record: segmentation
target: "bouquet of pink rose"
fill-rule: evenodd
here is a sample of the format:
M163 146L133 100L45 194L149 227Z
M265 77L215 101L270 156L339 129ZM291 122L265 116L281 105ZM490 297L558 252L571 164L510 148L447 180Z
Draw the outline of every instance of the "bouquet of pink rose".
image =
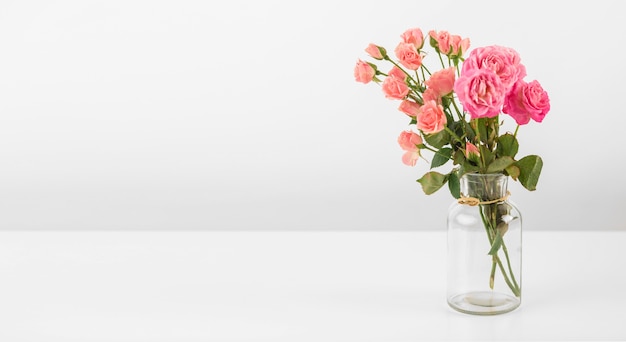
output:
M406 30L394 51L396 60L392 59L383 47L371 44L365 50L373 59L390 63L392 67L384 73L374 63L358 60L354 72L356 81L364 83L379 83L386 98L399 101L399 110L410 117L409 129L401 132L397 142L405 152L402 157L403 164L414 166L425 150L433 153L429 171L417 180L426 194L433 194L447 183L451 194L463 204L479 205L479 212L490 243L489 256L493 259L488 284L493 289L496 270L500 270L506 283L517 298L521 293L503 237L508 230L510 222L518 218L510 215L511 207L505 204L506 197L499 198L489 195L497 192L492 185L486 183L477 191L479 199L461 193L460 180L464 174L503 174L519 182L528 190L535 190L544 163L538 155L530 155L520 158L516 157L519 147L517 136L519 127L533 121L541 123L550 108L549 97L538 81L525 82L526 70L516 50L500 46L490 46L475 48L465 57L470 41L444 31L429 31L429 42L440 62L441 69L433 73L423 62L429 56L424 49L424 37L420 28ZM510 116L516 123L514 132L499 133L505 118L503 114ZM449 172L443 173L431 170L450 163L454 165ZM503 258L498 255L502 250Z
M542 167L542 159L535 154L516 159L518 148L517 133L520 125L528 124L531 120L541 122L550 109L549 96L537 81L525 82L526 70L516 50L500 46L490 46L475 48L464 58L470 44L469 39L450 34L445 31L430 31L428 37L441 65L441 70L432 73L422 61L429 56L424 49L424 35L418 27L402 33L400 42L394 50L397 60L393 60L383 47L371 43L365 50L374 60L390 62L392 68L385 73L374 63L358 60L354 72L356 81L364 83L374 82L380 84L386 98L400 101L398 109L410 117L410 129L402 132L398 138L399 145L405 152L401 159L406 165L414 166L424 150L434 152L429 168L441 167L451 160L454 166L446 175L435 171L426 172L418 181L426 194L432 194L447 183L453 196L459 198L459 178L467 172L488 173L503 173L519 181L527 190L535 190ZM501 114L508 114L517 124L514 133L499 134ZM457 105L457 99L462 106Z

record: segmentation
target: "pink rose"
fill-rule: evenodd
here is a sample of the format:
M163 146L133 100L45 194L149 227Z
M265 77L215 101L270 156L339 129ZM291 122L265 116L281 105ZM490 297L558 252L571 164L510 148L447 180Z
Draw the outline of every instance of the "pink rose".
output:
M426 102L432 100L438 102L436 103L441 103L441 98L437 92L433 89L432 88L428 88L423 92L422 96L423 102Z
M464 52L465 52L469 49L470 43L470 42L469 38L464 38L463 40L460 36L456 35L452 35L450 38L451 54L458 56L462 56Z
M395 52L396 56L399 60L402 65L407 68L411 70L417 70L422 64L422 57L414 45L410 43L406 43L402 42L396 47Z
M402 161L405 165L410 166L415 166L418 160L420 155L419 151L407 151L403 154L402 159Z
M422 140L420 136L414 132L408 131L403 131L398 138L398 142L401 147L405 152L402 157L402 162L406 165L410 166L414 166L419 158L420 154L419 149L417 145L422 144Z
M406 130L408 131L402 131L398 138L398 142L401 148L406 151L419 151L418 145L422 144L422 140L420 136L414 132Z
M466 142L466 148L465 155L468 160L477 161L480 156L480 153L478 148L473 144L469 142Z
M437 49L442 53L447 55L450 51L450 34L446 31L441 31L437 32L433 30L429 31L429 36L437 43L433 45L431 39L431 45Z
M424 101L424 105L421 107L417 117L417 126L420 130L426 134L431 134L439 132L445 128L447 121L446 116L443 110L443 107L434 100Z
M354 76L356 81L366 84L373 80L376 73L375 69L368 63L361 60L358 60L356 65L354 69Z
M405 80L407 78L407 74L399 68L395 66L388 72L388 76L393 76L398 78L399 79Z
M404 81L404 80L394 76L389 76L385 78L382 84L382 90L386 97L390 99L395 99L400 100L404 99L409 92L409 88Z
M414 117L416 116L421 106L417 103L412 101L407 100L403 100L400 105L398 109L404 113L409 116Z
M385 49L374 44L369 44L365 51L367 53L372 57L376 59L381 60L383 59L383 51L386 55L386 53Z
M421 29L417 28L413 28L406 31L401 35L402 41L405 43L409 43L414 45L417 50L421 49L423 47L424 39Z
M533 81L529 83L522 81L518 81L506 97L503 108L503 112L508 114L513 117L518 125L523 125L528 123L532 119L537 122L541 122L550 109L550 102L547 92L541 86L538 81Z
M425 81L425 84L431 89L440 97L449 94L453 90L455 79L455 67L450 67L445 69L438 71L431 75L429 79Z
M471 69L487 69L491 70L497 74L501 81L503 86L509 91L514 83L523 79L526 75L526 69L520 62L521 60L519 54L514 50L510 48L495 45L493 46L480 47L473 50L463 64L462 74Z
M472 69L468 70L464 70L454 85L454 89L465 110L470 113L471 119L485 117L494 117L499 114L504 101L506 90L497 74L489 69Z

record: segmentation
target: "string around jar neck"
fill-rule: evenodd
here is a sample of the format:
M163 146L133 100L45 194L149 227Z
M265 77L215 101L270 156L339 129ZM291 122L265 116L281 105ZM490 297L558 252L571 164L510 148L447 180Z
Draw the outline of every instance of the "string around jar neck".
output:
M457 202L462 205L466 205L473 206L490 204L497 203L502 201L506 201L511 194L508 190L505 195L503 197L496 199L488 201L480 201L480 199L474 197L466 196L462 194L461 195Z

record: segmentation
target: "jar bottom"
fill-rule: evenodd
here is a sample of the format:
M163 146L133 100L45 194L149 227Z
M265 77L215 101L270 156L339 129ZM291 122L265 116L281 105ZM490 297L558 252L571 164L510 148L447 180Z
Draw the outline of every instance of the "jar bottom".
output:
M478 315L495 315L509 312L519 307L521 302L520 298L505 294L496 292L484 291L476 291L456 295L448 299L449 306L458 311L464 313Z

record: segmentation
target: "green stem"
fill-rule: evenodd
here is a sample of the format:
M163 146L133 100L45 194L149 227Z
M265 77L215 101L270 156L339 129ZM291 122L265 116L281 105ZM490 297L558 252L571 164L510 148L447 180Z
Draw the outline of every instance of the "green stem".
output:
M503 266L499 258L496 255L496 258L497 262L505 281L516 297L520 297L521 293L517 286L514 286L509 279Z
M459 142L464 143L464 142L456 133L446 126L443 128L454 138Z
M446 68L440 52L438 50L437 53L439 57L443 70L444 69Z
M519 294L520 290L520 288L515 278L514 273L512 269L510 260L508 252L508 248L507 250L505 243L504 245L504 241L502 241L502 247L506 260L510 275L511 275L511 279L514 285L518 292Z
M490 275L489 284L490 287L493 291L494 286L495 276L496 266L496 262L495 257L492 257L492 266Z
M411 75L398 64L394 61L390 59L390 58L386 56L385 59L391 63L399 69L405 74L406 74L408 78L412 80L415 84L419 84L419 82L414 79Z
M502 248L506 258L507 264L511 278L510 279L497 253L492 258L492 265L489 283L491 288L493 289L493 281L495 274L495 267L498 266L503 276L505 282L509 287L515 296L520 297L521 293L518 283L515 279L506 247L503 240L502 242ZM483 212L484 206L480 205L478 209L487 234L490 246L492 247L495 236L495 229L496 225L489 222L495 222L495 218L489 221ZM492 214L496 214L494 210L490 210Z
M457 105L455 100L453 98L452 101L451 101L454 107L457 114L461 120L465 121L465 116L462 111L461 112Z

